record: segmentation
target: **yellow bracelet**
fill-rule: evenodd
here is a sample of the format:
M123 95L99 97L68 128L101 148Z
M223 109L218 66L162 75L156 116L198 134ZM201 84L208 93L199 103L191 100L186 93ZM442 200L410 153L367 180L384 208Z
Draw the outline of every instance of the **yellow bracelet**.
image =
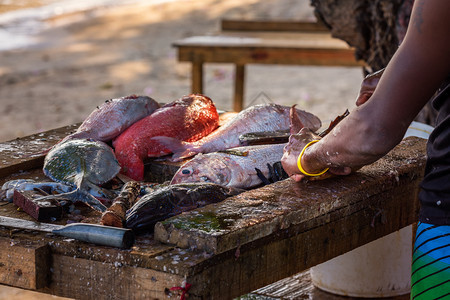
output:
M315 174L309 173L304 170L301 165L301 159L307 147L319 141L320 140L314 140L305 145L305 146L298 157L297 164L299 170L305 175L313 177L314 176L319 176L323 174L329 170L329 168L327 168L320 172Z

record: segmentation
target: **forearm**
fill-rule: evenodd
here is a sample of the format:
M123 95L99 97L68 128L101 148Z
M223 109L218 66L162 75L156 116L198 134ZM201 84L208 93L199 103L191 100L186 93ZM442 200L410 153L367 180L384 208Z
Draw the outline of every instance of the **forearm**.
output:
M398 50L387 67L373 95L367 102L353 110L340 124L318 143L311 146L306 150L302 158L302 165L305 170L314 173L327 167L334 168L349 167L354 170L362 166L373 162L384 155L400 141L410 123L449 73L449 58L450 48L448 39L450 24L446 14L450 8L449 1L429 0L418 1L419 8L415 8L411 27L403 43Z

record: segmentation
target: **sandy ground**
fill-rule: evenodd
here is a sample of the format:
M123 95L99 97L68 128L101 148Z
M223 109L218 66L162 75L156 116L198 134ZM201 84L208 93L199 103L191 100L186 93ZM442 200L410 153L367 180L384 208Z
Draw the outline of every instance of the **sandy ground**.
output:
M37 36L38 43L26 49L0 52L0 142L80 121L105 100L130 94L146 94L161 102L172 101L190 92L190 64L177 62L176 49L170 46L175 40L194 35L208 34L219 30L219 20L224 17L247 18L273 18L312 19L313 15L308 0L227 0L192 0L148 6L138 5L98 10L48 20L55 26ZM247 68L246 93L246 106L268 100L281 104L290 105L297 103L300 108L313 112L326 121L352 107L362 76L361 70L356 68L251 65ZM210 64L205 67L205 94L212 98L218 108L228 110L232 108L233 66L224 64Z
M47 20L54 26L37 36L38 43L25 49L0 52L0 141L5 141L81 121L98 105L107 99L134 94L148 95L161 102L170 102L190 92L190 64L177 62L176 51L171 45L175 40L189 36L209 34L219 30L219 20L224 17L235 18L313 19L313 14L308 0L190 0L149 6L135 5L97 10L64 16ZM285 105L298 104L299 108L315 113L325 122L353 107L363 73L357 68L250 65L247 70L245 106L270 101ZM233 67L228 65L213 64L205 66L205 94L212 98L219 109L230 110L232 106ZM3 287L0 291L0 299L56 299L51 296Z

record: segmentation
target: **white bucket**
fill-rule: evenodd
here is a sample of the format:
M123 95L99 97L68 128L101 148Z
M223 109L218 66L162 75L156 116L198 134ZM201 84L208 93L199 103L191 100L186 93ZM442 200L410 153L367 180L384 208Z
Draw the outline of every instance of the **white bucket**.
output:
M408 226L400 230L344 254L328 261L311 268L310 271L312 282L318 288L328 292L344 296L374 298L391 297L405 294L410 292L411 257L412 253L412 226ZM434 127L417 122L412 122L404 137L415 136L427 139Z

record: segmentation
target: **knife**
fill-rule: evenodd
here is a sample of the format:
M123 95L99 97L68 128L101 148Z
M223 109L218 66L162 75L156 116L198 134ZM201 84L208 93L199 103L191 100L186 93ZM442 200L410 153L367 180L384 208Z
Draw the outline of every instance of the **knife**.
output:
M15 218L0 216L0 226L15 228L48 232L58 235L100 245L129 249L134 243L134 233L131 229L127 229L115 227L84 223L74 223L66 225L60 225L24 220Z

